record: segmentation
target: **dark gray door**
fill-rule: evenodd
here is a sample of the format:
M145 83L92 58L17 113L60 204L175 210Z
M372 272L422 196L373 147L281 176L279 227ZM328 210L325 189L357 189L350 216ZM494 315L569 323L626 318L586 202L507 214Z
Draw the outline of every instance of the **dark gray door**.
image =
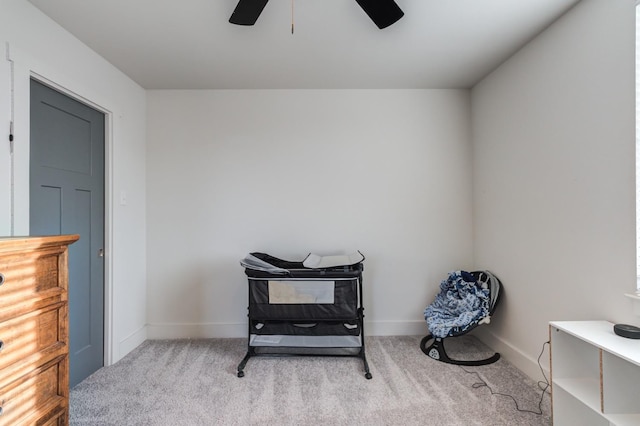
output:
M104 269L102 252L104 239L104 129L105 118L103 114L32 79L30 87L31 91L30 192L30 235L80 234L80 239L69 248L69 287L70 383L72 387L104 365Z

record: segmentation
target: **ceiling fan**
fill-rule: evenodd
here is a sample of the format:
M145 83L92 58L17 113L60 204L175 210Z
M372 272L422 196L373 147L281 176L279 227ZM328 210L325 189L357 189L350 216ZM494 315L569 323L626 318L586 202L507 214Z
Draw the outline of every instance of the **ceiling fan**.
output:
M394 0L355 0L362 8L376 25L381 29L388 27L404 16L404 13L399 7ZM230 23L249 26L254 25L268 1L269 0L239 0L237 5L229 20Z

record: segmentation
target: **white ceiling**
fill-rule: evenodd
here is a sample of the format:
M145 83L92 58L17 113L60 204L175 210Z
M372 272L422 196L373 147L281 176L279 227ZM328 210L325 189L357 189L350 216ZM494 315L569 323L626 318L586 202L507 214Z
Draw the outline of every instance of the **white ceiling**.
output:
M263 89L386 88L464 88L472 86L529 40L545 28L579 0L395 0L406 15L392 26L380 31L354 0L294 0L295 34L291 34L292 0L270 0L255 26L237 26L227 22L238 0L28 0L146 89Z

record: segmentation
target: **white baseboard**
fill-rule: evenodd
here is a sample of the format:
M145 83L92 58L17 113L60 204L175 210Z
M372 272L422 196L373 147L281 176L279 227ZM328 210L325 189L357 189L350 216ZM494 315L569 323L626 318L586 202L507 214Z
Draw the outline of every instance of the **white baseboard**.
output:
M476 337L495 351L500 353L505 359L528 376L535 381L539 381L544 380L537 358L533 358L527 355L517 348L488 330L487 327L478 327L472 332ZM549 371L547 366L549 359L549 349L547 345L541 361L545 375L549 379Z
M147 327L143 326L119 342L117 353L117 359L113 360L113 362L116 362L134 349L141 344L147 339Z
M425 320L416 320L414 321L373 321L369 322L365 321L364 326L365 336L389 336L412 335L424 335L428 334L428 329Z
M247 323L153 323L147 325L147 339L170 339L193 338L230 338L247 337Z
M148 339L169 339L192 338L247 338L247 323L152 323L147 325L147 330L146 334ZM410 335L420 335L428 333L425 321L377 321L365 322L364 326L365 336Z

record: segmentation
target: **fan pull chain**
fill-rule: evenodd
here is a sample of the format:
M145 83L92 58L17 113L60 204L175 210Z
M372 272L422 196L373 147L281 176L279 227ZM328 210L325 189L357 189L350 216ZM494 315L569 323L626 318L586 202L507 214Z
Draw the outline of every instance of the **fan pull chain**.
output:
M294 32L294 0L291 0L291 33L293 36Z

